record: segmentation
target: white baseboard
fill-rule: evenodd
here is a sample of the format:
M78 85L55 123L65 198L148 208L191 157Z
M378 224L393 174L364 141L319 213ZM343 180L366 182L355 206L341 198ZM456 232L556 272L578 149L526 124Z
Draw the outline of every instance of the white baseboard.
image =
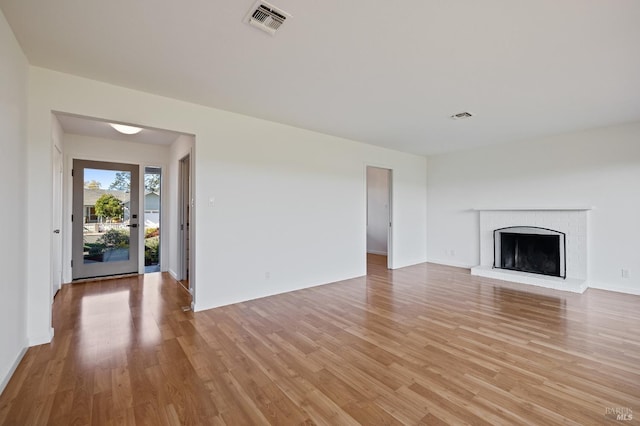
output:
M393 270L407 267L422 264L428 261L421 259L412 259L414 260L409 260L405 262L401 263L395 263L390 266L390 269L394 269Z
M325 285L333 284L337 282L349 280L362 277L366 275L366 272L361 272L354 275L349 275L342 277L329 278L318 283L308 283L304 285L283 290L271 291L267 293L251 297L235 298L229 299L213 304L208 304L206 305L201 302L196 301L192 311L197 312L207 310L239 303L265 298L273 296L297 291Z
M428 259L427 262L441 265L448 266L457 267L466 269L470 269L475 265L471 265L460 262L458 262L454 260L448 260L432 259Z
M385 251L386 252L381 251L371 250L367 250L368 255L369 254L382 255L387 256L388 253Z
M28 349L28 348L26 345L21 349L12 365L5 376L0 383L0 394L3 392L16 370L18 366L22 360Z
M622 293L633 295L640 295L640 287L632 288L606 284L601 282L589 281L589 288L592 288L596 289Z
M178 276L178 274L174 271L172 269L168 269L167 273L168 272L176 281L179 281Z

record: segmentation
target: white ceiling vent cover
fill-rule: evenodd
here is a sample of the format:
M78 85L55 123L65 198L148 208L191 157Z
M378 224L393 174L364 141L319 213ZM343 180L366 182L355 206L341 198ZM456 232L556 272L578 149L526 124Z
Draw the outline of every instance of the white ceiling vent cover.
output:
M274 35L281 26L291 15L272 5L264 1L258 0L250 10L246 18L246 22L253 26L262 30L272 35Z

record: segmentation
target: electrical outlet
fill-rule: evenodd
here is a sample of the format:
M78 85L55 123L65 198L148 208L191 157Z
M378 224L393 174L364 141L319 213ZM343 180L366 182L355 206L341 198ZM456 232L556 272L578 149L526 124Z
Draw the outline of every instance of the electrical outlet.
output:
M451 257L455 257L456 253L457 252L453 249L450 250L450 255Z
M268 272L265 272L265 279L268 280L270 279L270 272L266 271Z
M621 273L622 278L629 278L629 270L624 268L622 268Z

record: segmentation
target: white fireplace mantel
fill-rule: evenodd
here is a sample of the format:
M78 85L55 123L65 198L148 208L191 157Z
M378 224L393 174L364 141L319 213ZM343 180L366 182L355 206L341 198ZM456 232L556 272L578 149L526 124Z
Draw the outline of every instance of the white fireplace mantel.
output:
M588 286L588 250L588 234L587 230L588 222L588 212L595 207L535 207L531 208L511 207L472 208L473 211L478 211L480 216L480 265L471 268L471 273L475 275L519 283L539 286L561 290L582 293ZM522 272L493 268L494 261L493 230L511 226L529 226L545 228L555 230L566 234L566 267L567 275L566 279Z

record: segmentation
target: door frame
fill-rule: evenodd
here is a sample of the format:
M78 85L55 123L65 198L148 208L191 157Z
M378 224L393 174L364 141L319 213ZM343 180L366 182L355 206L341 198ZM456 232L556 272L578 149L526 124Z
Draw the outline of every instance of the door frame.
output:
M51 249L52 253L51 272L51 301L53 302L55 296L62 286L63 280L63 235L62 231L63 227L63 205L64 183L64 156L62 151L54 142L52 153L52 220Z
M179 208L178 215L179 247L178 258L179 260L178 281L189 279L189 289L192 293L192 275L191 263L193 253L192 250L192 222L193 207L191 202L192 198L191 159L191 154L187 154L179 160L179 179L178 190Z
M142 195L139 200L141 214L139 223L142 230L142 238L141 249L142 261L142 273L146 273L145 256L146 224L146 183L145 179L148 168L158 169L160 177L159 210L158 214L159 234L159 255L158 264L161 272L167 270L168 258L166 254L166 245L165 241L168 240L169 229L164 229L166 204L165 197L166 192L164 187L165 183L165 178L166 168L162 165L139 164L141 175Z
M394 225L393 224L393 174L394 170L391 166L374 163L364 163L364 170L365 212L365 228L364 232L365 248L365 255L367 252L367 238L368 216L368 184L367 170L369 167L387 170L388 190L388 215L387 238L387 269L394 269L393 232ZM365 271L367 268L366 254L365 257Z
M132 273L139 273L139 249L141 229L138 225L140 220L139 198L140 190L140 164L81 159L73 158L72 163L72 182L71 186L72 194L71 206L72 210L71 237L72 280ZM81 238L83 223L83 205L76 205L75 201L81 194L84 187L84 174L78 171L85 168L91 168L132 172L130 188L131 193L129 210L131 217L130 221L135 221L130 228L129 259L128 263L120 262L106 263L92 266L95 275L86 273L84 263L78 262L74 264L73 260L83 259L83 245Z

